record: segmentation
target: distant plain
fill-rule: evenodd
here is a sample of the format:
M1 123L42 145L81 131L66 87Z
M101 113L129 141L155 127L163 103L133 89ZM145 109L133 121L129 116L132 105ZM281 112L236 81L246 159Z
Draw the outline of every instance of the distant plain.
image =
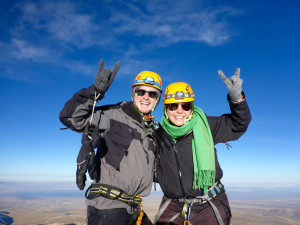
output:
M84 199L84 192L81 192L72 185L66 184L43 184L39 183L34 185L28 184L17 185L16 183L8 183L0 182L0 224L39 225L43 224L52 225L81 225L86 224L86 207ZM300 225L300 193L296 190L287 192L280 189L276 190L264 190L254 189L243 191L233 188L227 188L227 192L230 202L233 216L232 221L232 225ZM148 216L153 220L158 209L162 195L161 191L153 191L150 196L144 199L144 209Z

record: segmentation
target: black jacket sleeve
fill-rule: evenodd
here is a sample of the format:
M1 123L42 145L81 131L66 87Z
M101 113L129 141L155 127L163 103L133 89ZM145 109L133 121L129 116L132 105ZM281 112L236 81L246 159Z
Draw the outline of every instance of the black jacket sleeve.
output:
M228 142L226 141L231 141L239 139L246 131L251 120L251 116L249 108L246 99L239 103L234 103L229 99L229 95L227 98L231 110L231 114L224 114L218 117L207 116L208 120L214 141L214 144Z
M88 122L91 115L94 99L95 90L93 85L88 88L85 89L85 88L74 94L72 98L68 101L65 104L63 108L60 113L59 118L62 123L69 128L73 130L78 132L82 132L85 126Z

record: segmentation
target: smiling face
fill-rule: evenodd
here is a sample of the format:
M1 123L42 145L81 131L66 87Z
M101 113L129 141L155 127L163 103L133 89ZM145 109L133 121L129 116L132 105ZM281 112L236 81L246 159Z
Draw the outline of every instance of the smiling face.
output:
M185 123L187 118L191 116L192 108L191 110L191 106L189 110L185 110L183 109L187 107L182 107L182 104L191 104L189 103L177 103L178 105L177 109L174 110L175 107L174 106L172 111L171 108L173 107L168 107L168 104L166 109L167 115L171 123L176 126L183 126Z
M146 114L150 113L150 112L153 108L154 107L157 100L157 97L155 98L150 97L148 92L156 92L158 91L154 88L149 86L141 86L137 89L146 91L144 95L143 96L139 96L137 92L135 92L134 97L134 103L137 108L138 108L141 113Z

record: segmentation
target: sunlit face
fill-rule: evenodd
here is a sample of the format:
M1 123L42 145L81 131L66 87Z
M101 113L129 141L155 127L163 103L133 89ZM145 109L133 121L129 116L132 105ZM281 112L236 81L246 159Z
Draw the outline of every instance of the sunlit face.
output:
M176 126L182 126L185 124L186 120L189 116L191 116L192 111L190 103L173 103L175 104L169 104L174 106L173 107L169 107L169 105L167 105L167 115L171 123ZM184 104L183 108L182 105L182 104ZM177 104L177 109L176 107Z
M157 100L157 96L156 98L150 97L148 92L156 92L158 91L154 88L149 86L141 86L136 90L142 90L146 91L143 96L139 96L139 92L136 91L134 95L134 102L139 111L144 114L148 114L155 105L155 104Z

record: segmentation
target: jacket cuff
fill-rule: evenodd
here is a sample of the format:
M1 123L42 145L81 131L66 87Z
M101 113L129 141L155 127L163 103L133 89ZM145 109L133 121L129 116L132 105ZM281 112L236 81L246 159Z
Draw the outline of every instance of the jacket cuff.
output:
M104 96L104 94L98 92L94 85L89 86L86 90L86 92L89 97L89 99L94 100L95 100L95 93L97 98L96 100L101 100Z
M242 90L242 94L241 92L242 95L242 98L239 100L235 102L236 101L232 101L228 93L227 98L227 99L230 104L239 104L245 101L245 94Z

